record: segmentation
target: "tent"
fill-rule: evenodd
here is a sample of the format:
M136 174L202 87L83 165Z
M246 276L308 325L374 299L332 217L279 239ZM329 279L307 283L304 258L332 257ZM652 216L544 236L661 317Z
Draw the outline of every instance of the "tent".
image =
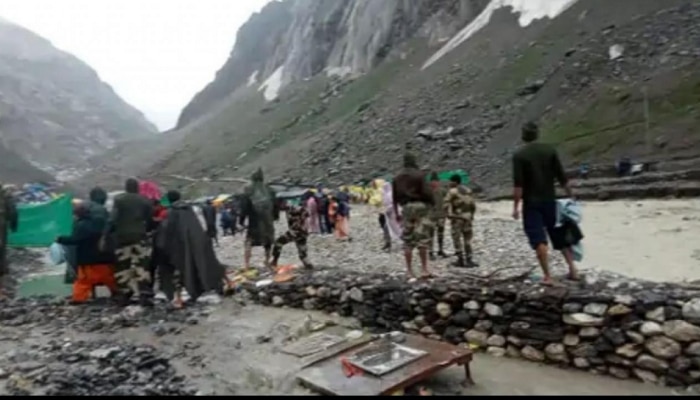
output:
M73 227L73 212L72 197L64 195L49 202L40 204L24 205L18 205L18 232L9 232L8 241L8 245L12 247L48 247L55 241L56 237L70 234Z

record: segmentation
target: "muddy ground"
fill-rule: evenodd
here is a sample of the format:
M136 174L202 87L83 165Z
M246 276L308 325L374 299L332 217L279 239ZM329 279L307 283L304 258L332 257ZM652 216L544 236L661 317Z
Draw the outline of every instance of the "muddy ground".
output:
M307 311L263 307L251 304L240 295L224 299L206 297L198 306L182 311L164 312L165 304L157 304L157 313L130 308L134 323L104 326L99 329L85 329L91 318L104 321L106 311L98 305L80 312L80 319L67 304L33 311L52 314L19 326L0 325L0 394L45 393L50 372L66 363L66 353L75 346L85 353L93 354L111 346L145 346L159 353L169 372L182 376L167 378L157 390L171 390L182 395L189 390L201 394L294 394L313 394L297 384L294 377L302 361L279 351L290 337L298 336L304 320L309 317L316 321L332 321L336 329L350 330L360 328L355 321ZM693 242L685 237L698 228L698 204L670 202L617 202L586 204L584 229L590 266L606 266L619 273L631 269L654 280L655 266L665 265L665 275L679 280L690 279L691 266L685 263L694 258ZM446 370L424 384L436 394L503 395L653 395L688 394L686 390L664 388L505 358L476 354L472 369L477 385L462 389L463 369L456 367ZM310 253L317 264L330 268L381 270L389 274L400 274L403 268L398 248L390 253L381 252L380 234L373 210L358 206L354 211L352 221L353 243L338 243L330 237L312 237ZM481 205L476 231L475 243L483 270L491 270L504 263L522 264L524 269L533 263L517 223L508 218L508 203L494 203ZM218 251L223 262L240 266L241 236L222 238ZM108 393L142 393L138 382L157 372L148 372L126 377ZM25 273L41 271L40 264L23 252L22 266L15 264L14 270ZM456 273L447 267L447 260L434 262L436 272L444 274ZM92 360L92 370L82 365L90 360L72 363L80 373L92 372L99 361ZM635 246L635 251L626 253L619 250L647 237L651 244ZM285 248L283 262L297 262L295 248ZM87 383L79 390L64 382L63 390L69 393L86 393ZM668 262L670 255L658 252L654 246L677 252ZM262 258L257 253L253 264L260 264ZM677 248L667 247L675 241Z

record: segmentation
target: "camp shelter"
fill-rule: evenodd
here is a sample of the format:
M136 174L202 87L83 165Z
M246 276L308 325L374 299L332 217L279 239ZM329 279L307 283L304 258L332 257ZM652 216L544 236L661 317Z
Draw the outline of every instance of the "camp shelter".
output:
M73 212L72 197L67 195L63 195L51 201L42 204L18 205L18 228L17 232L10 232L8 239L8 245L12 247L48 247L55 241L56 237L70 234L73 226Z

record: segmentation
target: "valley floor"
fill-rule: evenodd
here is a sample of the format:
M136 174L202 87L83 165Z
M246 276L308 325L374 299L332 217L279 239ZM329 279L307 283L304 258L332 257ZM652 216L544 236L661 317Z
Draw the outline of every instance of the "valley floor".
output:
M358 322L317 313L283 308L267 308L250 304L241 295L219 301L215 298L186 310L148 316L138 316L144 311L134 310L135 323L116 325L110 322L114 310L93 306L88 310L59 306L51 311L42 311L40 306L28 306L33 313L50 312L51 316L14 326L0 322L0 394L17 393L18 384L28 393L40 393L48 370L64 368L88 368L85 360L72 364L44 347L50 342L69 343L80 351L89 352L89 344L153 346L200 394L311 394L295 382L294 376L300 365L299 359L279 353L283 343L308 315L319 321L330 320L348 329L358 329ZM637 278L656 280L694 280L697 276L691 268L699 262L700 203L692 201L623 201L604 203L585 203L586 260L583 264L588 279L603 274L629 274ZM463 390L457 383L463 378L461 367L445 371L425 384L437 394L495 395L653 395L686 394L686 390L665 388L516 360L477 354L472 365L476 385ZM374 210L358 205L353 210L351 225L352 243L338 243L332 237L312 236L310 243L311 259L320 267L384 272L389 275L402 274L404 269L398 243L392 253L381 252L381 233ZM483 273L505 266L521 266L525 271L535 263L519 224L509 217L510 203L480 204L476 226L475 247ZM237 268L242 260L242 236L222 238L218 249L220 260ZM296 249L291 245L284 249L282 262L297 263ZM446 259L434 264L437 274L460 274L448 268ZM3 321L10 320L9 314L22 314L5 305L0 315ZM129 382L120 389L134 394L143 387ZM84 329L86 321L102 321L96 329ZM255 250L254 265L262 265L262 253ZM446 234L447 251L451 250L449 230ZM556 272L563 274L560 263ZM285 228L278 224L279 234Z
M584 259L580 266L590 274L621 275L632 278L662 282L667 281L700 280L700 275L695 267L700 263L700 243L696 240L700 232L700 202L693 200L647 200L639 201L586 202L583 206ZM310 238L309 248L312 261L322 267L380 272L391 274L403 273L405 269L400 244L396 242L392 253L381 252L382 236L374 209L364 206L354 206L351 217L351 235L354 240L348 243L338 243L330 236L315 235ZM511 219L512 206L510 202L479 203L474 228L475 260L481 264L480 272L487 273L503 267L520 267L525 270L536 265L534 254L529 248L520 223ZM241 236L222 238L219 251L222 261L234 266L240 266L243 250ZM281 263L298 263L295 246L291 243L283 251ZM449 260L438 260L433 263L436 274L461 273L448 267ZM563 259L557 254L553 254L551 259L555 273L564 274ZM446 251L451 253L452 247L448 224L445 234ZM254 251L253 262L262 266L262 250ZM286 228L281 221L276 227L279 234Z

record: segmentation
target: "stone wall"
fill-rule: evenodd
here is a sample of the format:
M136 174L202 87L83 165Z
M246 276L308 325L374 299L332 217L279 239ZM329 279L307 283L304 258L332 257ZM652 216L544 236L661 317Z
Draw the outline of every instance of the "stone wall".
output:
M508 356L611 375L623 379L629 378L673 386L689 386L700 382L700 292L684 289L676 285L626 282L607 282L588 279L573 286L549 288L526 281L486 286L456 278L442 278L426 283L409 284L394 278L324 271L298 277L294 281L259 287L249 284L243 287L254 301L266 305L318 310L356 318L366 327L381 330L399 330L419 333L427 337L457 344L469 343L496 356Z

